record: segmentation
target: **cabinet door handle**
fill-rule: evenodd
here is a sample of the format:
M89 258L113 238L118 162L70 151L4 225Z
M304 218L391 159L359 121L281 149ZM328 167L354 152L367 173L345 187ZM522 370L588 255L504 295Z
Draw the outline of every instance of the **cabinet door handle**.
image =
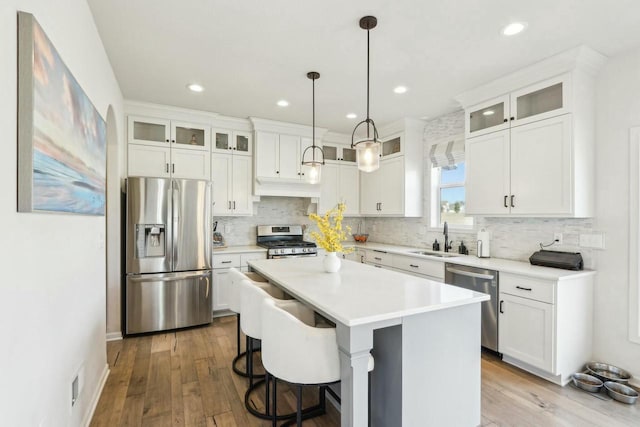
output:
M516 286L516 289L518 289L526 291L532 291L532 288L528 288L519 286Z
M228 201L228 209L231 210L231 201Z
M236 203L237 202L233 201L233 208L235 211L236 207Z
M503 308L504 299L503 301L502 299L499 303L499 311L500 313L504 313Z
M233 261L222 261L221 264L229 264Z
M515 207L514 202L514 197L516 196L512 195L511 194L510 203L511 207Z
M301 174L302 173L298 172L297 175L300 176Z
M413 268L419 268L419 266L418 265L410 264L409 266Z
M177 142L173 139L170 141L173 143Z
M378 265L374 265L374 267L378 268L382 268L382 266Z
M175 173L175 165L176 164L172 163L172 173Z
M379 206L380 204L380 209L378 210L382 211L382 202L380 202Z
M504 123L508 122L508 120L506 117L503 121Z
M166 173L169 173L169 165L170 164L166 163Z
M515 120L515 117L510 117L510 120L513 121Z
M381 261L382 259L379 257L374 257L375 260Z
M277 171L276 170L276 174L279 174L281 172Z
M171 141L168 139L167 139L164 141L168 143Z
M504 207L507 208L508 208L507 202L508 196L509 195L505 195L504 198Z

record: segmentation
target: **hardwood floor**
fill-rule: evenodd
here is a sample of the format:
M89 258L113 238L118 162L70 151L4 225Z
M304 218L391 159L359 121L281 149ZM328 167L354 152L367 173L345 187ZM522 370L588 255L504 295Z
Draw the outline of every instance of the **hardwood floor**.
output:
M126 339L107 343L107 356L111 371L91 423L92 427L132 426L239 427L270 426L269 422L252 417L244 408L244 396L247 380L232 373L230 362L235 355L235 317L216 318L210 326ZM504 363L493 355L482 354L482 426L640 426L640 410L638 405L626 405L613 401L601 400L571 386L560 387ZM336 427L340 425L339 414L329 403L327 415L304 422L305 427ZM279 384L278 412L290 412L296 406L293 391ZM314 404L317 394L312 390L306 390L304 395L305 405ZM255 393L251 400L255 407L263 409L262 393Z

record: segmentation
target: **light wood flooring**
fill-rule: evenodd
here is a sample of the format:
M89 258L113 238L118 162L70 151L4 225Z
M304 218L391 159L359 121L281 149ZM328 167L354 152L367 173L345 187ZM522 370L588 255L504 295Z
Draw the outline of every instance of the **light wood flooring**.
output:
M252 417L244 408L244 396L247 380L232 373L230 363L235 355L236 317L216 318L210 326L125 339L107 343L107 352L110 374L91 422L92 427L132 426L239 427L270 426L269 422ZM482 426L640 426L640 407L596 398L571 386L560 387L504 363L493 355L482 354ZM327 415L303 422L308 427L338 427L340 423L338 412L329 403ZM296 406L293 391L279 384L278 411L291 411ZM260 393L255 393L251 400L255 408L264 408ZM306 405L317 401L313 389L304 394Z

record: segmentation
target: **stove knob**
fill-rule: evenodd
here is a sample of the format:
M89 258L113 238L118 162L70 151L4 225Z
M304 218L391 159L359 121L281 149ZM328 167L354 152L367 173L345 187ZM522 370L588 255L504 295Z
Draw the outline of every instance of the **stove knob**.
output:
M302 251L303 253L308 251L307 250L306 248L302 248Z

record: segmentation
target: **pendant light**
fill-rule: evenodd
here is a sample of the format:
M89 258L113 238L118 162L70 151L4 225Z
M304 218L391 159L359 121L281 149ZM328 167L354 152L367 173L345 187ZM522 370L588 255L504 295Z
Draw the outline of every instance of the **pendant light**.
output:
M302 158L302 164L305 168L304 174L308 183L313 184L319 183L321 178L321 166L325 164L324 159L324 153L321 147L315 145L315 80L319 78L320 74L314 71L307 73L307 77L312 80L312 145L308 147L303 151ZM309 149L311 151L310 160L305 160L305 155Z
M357 124L353 130L351 148L356 148L356 157L358 169L364 172L372 172L378 169L380 164L380 151L381 145L378 140L378 132L374 122L369 116L369 31L377 26L377 19L373 16L366 16L360 19L359 24L360 28L367 30L367 114L366 119ZM366 124L367 134L366 132L366 139L354 143L355 134L358 127L363 124ZM370 127L373 127L372 138L370 135Z

